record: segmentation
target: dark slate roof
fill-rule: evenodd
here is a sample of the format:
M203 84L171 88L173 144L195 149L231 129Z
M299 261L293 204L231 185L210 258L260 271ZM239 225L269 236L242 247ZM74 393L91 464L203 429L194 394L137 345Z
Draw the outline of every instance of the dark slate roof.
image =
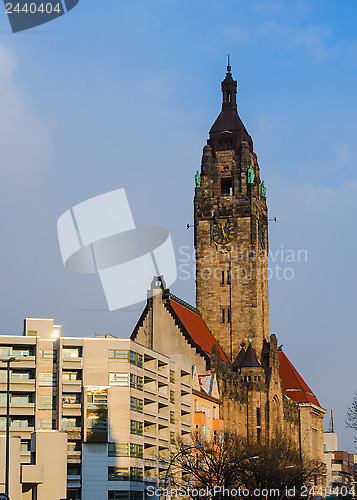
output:
M250 139L250 137L245 127L238 114L236 109L226 109L221 111L216 120L212 126L210 130L210 134L216 132L230 131L243 130Z
M251 344L249 344L249 345L242 360L240 364L240 367L261 367L261 366L256 356L254 349L253 349Z
M245 354L244 348L242 348L232 364L232 368L235 369L239 368L240 366L241 360L244 358Z

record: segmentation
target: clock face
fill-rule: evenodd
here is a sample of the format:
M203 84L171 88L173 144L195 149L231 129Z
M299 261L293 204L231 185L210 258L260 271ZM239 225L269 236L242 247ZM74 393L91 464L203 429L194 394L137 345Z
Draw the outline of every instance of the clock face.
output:
M212 235L214 242L221 245L225 245L229 243L234 239L235 235L233 224L230 222L222 222L224 223L219 223L214 225L213 228Z

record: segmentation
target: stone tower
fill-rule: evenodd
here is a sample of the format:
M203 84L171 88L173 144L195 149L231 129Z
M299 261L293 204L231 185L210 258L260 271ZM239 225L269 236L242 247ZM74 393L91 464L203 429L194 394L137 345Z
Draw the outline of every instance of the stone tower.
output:
M197 173L194 206L196 267L196 300L203 319L231 361L235 359L242 347L251 344L260 360L264 338L269 341L268 283L267 276L268 230L267 210L264 185L260 179L260 173L257 157L253 150L253 142L237 112L237 83L232 76L229 64L226 76L222 83L223 102L221 111L210 131L209 139L203 150L201 173Z

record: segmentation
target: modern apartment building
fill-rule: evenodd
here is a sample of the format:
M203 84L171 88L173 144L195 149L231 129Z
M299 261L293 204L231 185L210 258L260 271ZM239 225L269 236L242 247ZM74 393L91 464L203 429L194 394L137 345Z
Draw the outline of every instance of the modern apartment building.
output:
M162 480L170 460L170 447L178 436L190 442L193 427L195 398L208 401L206 408L216 405L215 415L211 409L211 422L219 420L219 401L216 382L200 395L199 378L190 358L178 352L165 355L129 339L119 339L109 335L90 338L61 337L61 327L49 319L25 319L23 336L0 336L0 356L5 360L11 355L17 360L11 363L11 407L11 434L21 437L21 463L31 463L31 434L38 430L59 430L67 433L67 499L102 499L141 500L146 487ZM6 371L0 364L1 428L4 432L6 404ZM193 391L194 379L197 385Z
M334 431L324 432L324 455L327 471L326 486L330 488L333 494L340 494L345 497L356 496L351 493L356 486L354 477L355 473L355 455L347 452L338 450L338 440L337 435Z

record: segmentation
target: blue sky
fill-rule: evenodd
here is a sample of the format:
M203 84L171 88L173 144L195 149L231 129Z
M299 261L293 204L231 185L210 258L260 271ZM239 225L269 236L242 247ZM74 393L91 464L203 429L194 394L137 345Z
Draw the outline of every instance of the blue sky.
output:
M279 221L270 225L270 251L285 250L285 258L270 263L293 268L294 279L270 279L271 330L326 409L334 408L336 426L345 449L354 450L353 434L344 428L345 412L357 388L356 365L356 260L355 203L357 188L356 96L357 7L354 1L240 1L216 0L132 2L81 0L77 7L63 17L31 31L12 34L4 11L0 18L0 142L1 168L0 199L3 242L0 249L0 269L2 281L1 333L20 333L23 317L54 317L67 335L92 335L95 331L128 337L142 308L142 303L124 311L108 313L98 277L69 274L63 267L57 241L56 220L64 211L83 200L124 186L137 224L157 224L169 228L180 265L183 247L192 248L193 230L186 230L186 224L192 222L194 178L209 129L220 110L220 82L225 74L226 54L230 52L233 75L238 81L239 114L253 138L266 189L270 215ZM193 304L194 300L194 278L185 281L181 273L171 291ZM286 262L286 250L306 250L307 261Z

